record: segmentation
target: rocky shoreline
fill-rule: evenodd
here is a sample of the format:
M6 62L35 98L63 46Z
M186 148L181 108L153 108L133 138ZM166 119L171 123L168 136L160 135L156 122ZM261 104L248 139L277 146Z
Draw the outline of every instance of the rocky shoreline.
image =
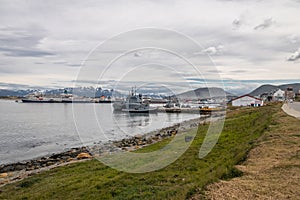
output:
M83 147L73 148L67 151L50 155L27 161L20 162L8 164L4 164L0 165L0 186L4 185L11 182L20 180L26 177L55 167L62 166L67 164L91 159L95 156L100 156L104 154L109 153L120 151L131 151L157 142L169 137L176 135L177 133L186 131L192 128L196 128L199 124L203 124L207 123L206 119L210 117L208 116L198 118L181 122L172 126L168 127L142 135L138 135L120 140L116 141L111 141L102 145L100 141L100 143L91 147Z

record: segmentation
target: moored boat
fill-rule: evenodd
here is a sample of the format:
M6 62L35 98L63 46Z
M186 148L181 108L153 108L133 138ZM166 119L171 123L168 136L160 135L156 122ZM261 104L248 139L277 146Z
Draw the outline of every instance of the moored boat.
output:
M21 99L23 103L60 103L61 101L60 99L48 98L36 97L38 98L27 98Z
M143 99L142 94L138 94L137 96L136 90L133 90L133 88L125 101L118 101L114 102L113 106L115 111L116 111L120 110L124 112L135 113L145 113L156 112L158 108L150 107L149 103L147 103L143 102Z
M172 101L170 97L169 100L167 103L167 104L164 105L164 111L168 113L180 113L181 111L181 105L178 100L179 99L173 99Z

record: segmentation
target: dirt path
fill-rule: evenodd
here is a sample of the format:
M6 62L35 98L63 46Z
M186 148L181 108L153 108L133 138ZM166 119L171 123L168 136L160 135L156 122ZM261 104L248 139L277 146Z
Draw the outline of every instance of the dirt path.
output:
M262 138L258 142L257 146L251 150L246 161L241 165L236 167L245 173L243 176L226 181L222 181L209 185L204 195L197 195L192 199L244 199L300 199L300 120L290 116L286 115L283 111L279 111L274 117L274 121Z

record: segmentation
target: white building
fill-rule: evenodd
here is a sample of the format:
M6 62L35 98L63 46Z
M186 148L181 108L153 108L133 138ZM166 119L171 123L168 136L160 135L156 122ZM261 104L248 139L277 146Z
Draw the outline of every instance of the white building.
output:
M273 95L273 100L276 101L284 101L285 99L285 91L284 91L280 89L278 89Z
M263 106L263 100L252 96L250 95L245 95L238 97L232 100L232 106L251 106L256 107Z

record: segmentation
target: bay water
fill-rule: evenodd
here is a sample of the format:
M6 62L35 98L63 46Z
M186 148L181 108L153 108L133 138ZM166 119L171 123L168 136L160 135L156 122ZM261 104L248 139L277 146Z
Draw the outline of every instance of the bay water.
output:
M140 114L132 114L121 112L116 113L113 111L112 104L95 104L41 103L24 103L7 100L0 100L0 164L12 163L31 159L64 151L70 148L96 144L106 142L110 140L118 140L139 134L144 134L156 130L170 126L183 121L199 117L199 114L181 113L168 113Z

